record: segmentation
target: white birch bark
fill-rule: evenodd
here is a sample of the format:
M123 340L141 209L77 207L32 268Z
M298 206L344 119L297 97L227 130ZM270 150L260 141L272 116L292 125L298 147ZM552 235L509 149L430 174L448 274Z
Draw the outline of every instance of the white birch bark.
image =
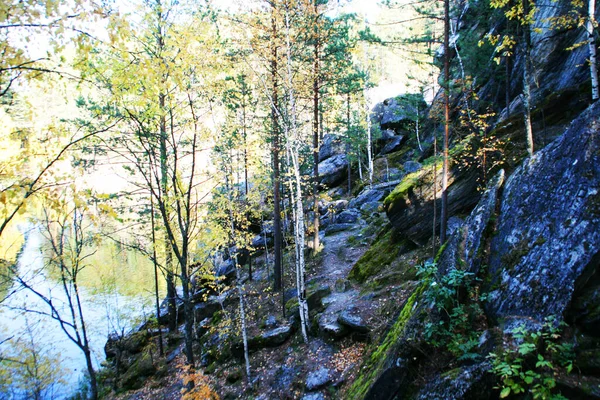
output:
M236 275L236 279L239 296L239 306L244 353L247 382L250 386L252 381L251 374L251 370L249 358L249 353L247 331L244 296L245 292L243 286L237 263L237 254L235 254L233 258ZM229 187L229 179L226 171L226 186L228 193L230 223L231 239L235 244L235 231L233 213L233 208L231 192L232 188Z
M370 104L367 87L364 88L365 109L366 113L367 131L367 153L368 163L369 185L370 188L373 184L373 173L374 167L373 167L372 144L372 140L370 112Z
M595 16L595 0L588 0L588 18L586 24L586 28L588 35L588 42L590 57L590 71L592 87L592 100L594 101L598 100L600 96L599 89L598 74L597 57L597 53L596 46L594 38Z
M289 126L286 130L288 134L287 146L289 146L296 189L293 194L295 213L295 229L294 233L295 237L296 263L296 278L302 335L305 343L308 343L308 307L306 299L305 278L304 241L304 216L302 200L302 193L300 169L298 158L298 132L296 114L295 94L293 86L292 75L292 65L289 10L287 6L285 13L287 58L286 60L287 68L289 120L290 120Z

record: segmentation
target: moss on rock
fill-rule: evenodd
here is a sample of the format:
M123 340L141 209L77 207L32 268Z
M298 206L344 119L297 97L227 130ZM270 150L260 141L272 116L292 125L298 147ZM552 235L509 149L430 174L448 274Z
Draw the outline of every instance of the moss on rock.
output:
M371 246L353 266L349 274L349 279L362 283L368 278L373 276L380 272L385 267L392 263L398 253L396 249L398 245L394 240L394 231L390 228L379 235Z
M421 284L407 300L394 324L386 335L383 341L370 355L363 365L358 376L349 389L346 398L353 399L360 399L364 398L372 384L376 381L378 377L383 371L385 363L390 353L402 336L405 330L407 323L414 312L416 303L423 291L423 287Z

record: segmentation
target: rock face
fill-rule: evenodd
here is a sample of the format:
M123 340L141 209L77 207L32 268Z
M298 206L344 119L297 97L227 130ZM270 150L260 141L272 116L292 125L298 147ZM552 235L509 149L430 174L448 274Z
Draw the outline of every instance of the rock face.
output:
M570 302L575 290L584 285L597 267L598 261L592 262L600 249L600 103L596 103L574 121L564 134L521 166L507 181L503 195L496 236L492 242L490 264L491 288L490 299L486 308L492 318L501 318L512 314L531 317L540 320L549 315L562 315Z
M445 277L453 269L467 270L485 282L480 293L487 293L487 299L482 303L488 330L480 337L479 361L459 366L454 370L424 378L427 385L411 389L416 398L450 398L455 399L498 398L492 389L497 383L484 356L498 346L503 346L504 341L489 335L497 323L505 334L526 321L529 330L541 325L546 317L570 318L576 324L586 323L589 333L595 336L593 310L598 310L600 248L600 103L596 103L576 119L565 133L522 165L502 185L503 173L498 173L469 216L450 238L438 260L438 273ZM366 399L403 398L414 384L414 371L423 371L419 351L428 344L424 338L425 326L439 322L438 312L424 296L428 285L420 285L406 302L396 321L366 364L350 391L354 397ZM598 352L596 345L579 353L586 370L594 371Z
M332 157L337 154L344 154L344 145L340 136L332 134L325 134L319 148L319 163L327 159Z
M387 99L383 102L376 105L373 111L371 118L373 123L378 123L383 131L390 129L397 130L403 128L406 123L414 121L417 115L417 107L423 108L422 99L417 99L413 101L406 96L401 96Z
M306 382L306 389L310 391L318 389L328 384L331 380L331 373L329 369L323 367L315 371L310 372L307 377Z
M319 169L319 178L320 184L330 187L334 186L342 181L347 175L347 159L345 154L337 154L319 163L318 167Z
M350 207L355 208L360 208L363 204L373 202L378 202L382 200L385 195L385 191L381 190L373 189L365 189L355 198L350 201Z
M434 183L432 167L426 167L405 177L384 201L384 206L387 216L394 227L402 234L418 244L424 244L431 235L433 220L434 200L438 210L441 209L441 168L439 164L436 176L436 186L438 190L434 197ZM477 189L476 172L473 167L451 166L449 175L448 200L448 215L452 216L458 213L470 211L477 203L479 196Z
M407 140L408 138L407 136L399 135L401 136L396 136L387 141L385 145L381 151L380 154L385 155L399 150Z
M482 243L484 232L489 223L497 204L499 191L504 181L504 172L502 169L490 183L488 188L482 197L478 204L464 224L451 236L445 250L441 255L438 261L440 273L444 274L453 269L465 269L474 274L478 273L482 262L479 251Z

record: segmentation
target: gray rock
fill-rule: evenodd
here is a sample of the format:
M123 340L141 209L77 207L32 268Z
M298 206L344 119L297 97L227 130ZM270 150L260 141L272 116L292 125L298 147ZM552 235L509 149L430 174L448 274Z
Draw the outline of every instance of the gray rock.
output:
M320 144L319 153L319 163L338 154L343 154L345 147L341 137L337 135L333 134L325 134Z
M360 208L361 213L368 216L378 212L381 205L381 203L379 202L368 202L363 204Z
M274 347L278 346L282 344L290 337L293 332L290 325L286 325L273 329L263 333L260 337L259 343L260 347Z
M408 137L406 136L400 135L402 136L396 136L393 138L387 141L384 147L381 151L380 154L384 155L387 154L395 152L401 149L405 142L407 141Z
M347 159L345 154L337 154L319 163L319 180L321 185L334 186L339 183L347 177Z
M473 273L478 273L481 262L478 252L483 238L484 232L497 206L498 196L499 191L504 181L504 171L501 170L492 181L477 205L460 229L455 229L454 233L450 238L444 251L441 255L438 261L440 272L443 273L455 269L465 269Z
M341 224L353 224L357 222L360 216L360 212L358 210L354 209L349 209L342 212L338 215L336 217L336 223Z
M331 371L328 369L323 367L315 371L310 372L307 377L306 382L306 389L310 391L319 389L331 382Z
M337 322L353 331L360 333L369 333L371 328L367 326L362 319L355 308L350 307L341 312L338 317Z
M384 140L389 140L393 138L396 134L396 132L392 129L386 129L382 131L381 132L381 138Z
M563 315L572 299L575 288L584 283L595 269L600 248L600 137L599 133L600 115L600 102L596 102L577 118L563 135L523 163L506 182L502 197L502 204L497 224L497 232L492 241L489 271L492 278L489 288L493 288L486 309L492 318L500 318L511 315L530 317L541 321L549 315Z
M308 394L304 394L304 396L300 399L303 400L325 400L325 398L322 393L306 393Z
M416 120L417 108L410 102L399 96L399 97L387 99L383 102L376 105L371 116L371 120L375 123L379 123L383 131L389 128L402 128L405 123Z
M432 174L422 169L413 182L403 194L396 196L386 204L385 211L392 225L403 235L419 245L425 244L432 234L434 199L434 184ZM478 202L480 195L478 191L477 173L475 166L454 166L450 168L448 192L448 217L470 211ZM441 193L442 173L436 175L436 182L435 187L439 190L435 194L435 202L437 209L441 210ZM436 229L439 229L439 218L436 222Z
M285 398L282 396L288 396L292 391L292 387L298 378L299 370L296 366L292 366L282 365L276 374L276 378L272 384L272 388L280 395L280 398Z
M351 229L355 227L355 224L346 224L337 223L333 224L329 224L325 230L325 234L328 235L339 232Z
M485 381L487 372L491 369L491 365L487 361L479 364L457 368L449 373L437 376L433 379L417 394L416 398L421 400L440 399L457 399L480 398L488 398L490 385Z
M349 206L352 208L360 208L363 204L371 202L377 202L382 201L385 195L385 191L381 190L371 189L366 189L362 190L360 194L355 198L350 201Z
M266 328L275 328L277 325L277 320L275 316L273 315L269 315L266 319L264 324Z
M320 321L319 326L320 331L327 337L335 339L340 339L348 335L348 330L343 326L336 322L332 322Z
M413 161L408 161L403 164L403 168L406 174L411 173L412 173L417 171L422 168L422 166L419 162Z
M207 318L211 318L215 313L221 309L221 306L219 302L213 301L208 300L208 301L197 304L194 307L194 316L196 321L200 322Z
M274 240L272 236L266 236L262 234L258 234L260 235L257 235L252 239L251 246L256 249L263 249L267 246L271 247L273 244Z
M326 285L321 285L318 289L314 291L309 293L307 297L307 302L309 310L313 310L322 308L322 299L331 294L331 288Z
M344 188L338 187L337 188L333 188L328 190L327 193L328 196L332 198L340 197L344 195L345 193L345 192Z
M298 292L296 288L289 288L284 291L284 303L286 303L293 298L296 298L298 294Z
M232 259L228 259L220 264L216 269L215 274L216 276L221 278L226 281L229 281L235 278L236 272L235 266Z
M456 216L453 216L448 219L446 233L447 231L447 237L451 236L462 226L464 221L460 218Z

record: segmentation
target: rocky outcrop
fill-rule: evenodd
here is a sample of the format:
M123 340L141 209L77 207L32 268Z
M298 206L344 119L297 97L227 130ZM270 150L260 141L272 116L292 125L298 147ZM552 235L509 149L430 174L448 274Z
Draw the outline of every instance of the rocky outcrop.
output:
M345 147L341 137L338 135L330 134L326 134L321 142L319 150L319 156L318 160L321 162L336 155L343 154Z
M384 201L384 208L391 223L399 232L417 244L423 244L430 238L432 233L434 202L436 203L437 210L441 210L441 162L436 167L435 186L438 190L434 192L434 175L433 166L425 167L405 177ZM479 198L477 179L477 172L474 167L455 164L450 169L448 184L448 215L452 216L458 213L464 213L469 211L476 205ZM439 218L437 223L439 227Z
M334 186L344 180L347 176L347 158L345 154L337 154L319 163L318 167L319 171L319 181L321 185L329 187Z
M568 130L560 137L523 164L507 181L502 198L502 204L498 220L497 233L492 242L489 270L491 278L488 288L491 296L486 308L490 316L497 319L513 315L527 316L542 321L548 315L563 315L577 288L584 285L598 266L597 260L593 262L600 249L600 103L596 103L572 123Z
M433 373L425 379L426 385L411 388L415 371L422 371L428 360L420 355L430 345L425 336L426 326L433 326L444 319L427 295L430 284L421 284L407 301L396 321L367 361L350 390L352 397L365 399L402 398L409 391L418 398L496 398L492 390L498 378L489 372L491 367L484 357L491 351L502 351L507 336L523 324L532 331L539 329L546 317L571 318L576 324L593 319L589 313L583 314L583 309L596 310L597 304L598 273L600 245L600 103L592 106L571 124L565 133L522 165L502 184L503 174L499 173L470 215L450 238L438 260L439 270L433 281L436 285L454 270L468 271L485 282L480 292L488 294L484 304L486 319L478 324L491 324L480 336L479 345L472 351L480 353L478 362L459 365L453 370ZM597 343L580 352L581 362L588 371L594 371L598 352ZM580 387L571 386L561 378L559 384L567 390L581 392ZM502 340L494 338L494 331L505 333Z
M502 169L492 180L488 186L488 188L473 211L467 219L451 236L445 248L438 261L440 274L444 274L454 269L462 269L477 275L482 264L481 256L482 256L481 246L484 239L484 234L496 209L500 189L504 181L504 172Z
M373 110L371 118L372 123L380 124L382 131L391 130L398 131L405 128L406 124L416 120L418 111L424 109L426 106L422 98L417 95L405 95L387 99L381 103L377 104Z

